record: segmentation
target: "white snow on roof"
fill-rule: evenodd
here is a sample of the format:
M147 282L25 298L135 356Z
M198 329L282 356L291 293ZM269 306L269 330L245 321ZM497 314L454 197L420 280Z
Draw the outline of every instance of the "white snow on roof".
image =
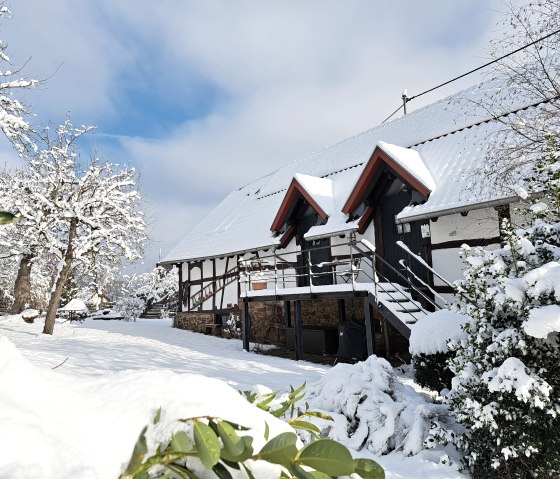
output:
M419 152L413 149L400 147L382 141L378 141L377 146L386 153L397 163L427 188L428 190L433 191L436 185L431 175L423 161Z
M68 311L88 311L87 307L83 301L79 299L73 299L67 303L64 307L60 308L61 310Z
M169 263L179 261L223 256L270 247L278 243L278 238L273 237L270 228L287 189L294 177L315 177L314 181L302 181L310 188L328 184L317 181L317 178L332 180L332 207L327 224L314 227L307 233L307 237L336 233L355 228L355 222L347 223L347 217L340 212L377 144L381 147L423 183L433 192L424 204L406 208L398 217L404 219L422 215L432 215L447 210L507 196L503 191L474 191L475 171L482 166L493 138L500 133L501 123L489 117L488 112L476 104L482 95L492 93L504 98L504 113L512 109L512 101L496 80L473 87L343 141L288 164L232 192L161 261ZM416 152L419 156L419 162L415 160Z
M316 202L321 209L328 215L332 215L334 211L333 194L333 180L297 173L293 176L300 185Z

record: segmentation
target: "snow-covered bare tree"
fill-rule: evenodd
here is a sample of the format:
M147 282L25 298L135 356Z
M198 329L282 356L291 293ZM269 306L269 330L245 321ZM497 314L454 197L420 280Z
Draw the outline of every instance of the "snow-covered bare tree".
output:
M556 0L534 0L527 2L516 2L512 0L504 3L507 10L501 25L502 34L490 42L489 55L498 61L492 65L489 76L497 79L497 83L485 90L477 104L491 117L498 118L502 126L500 133L494 132L495 145L489 151L483 176L491 181L490 187L501 187L505 184L516 188L546 151L550 137L560 134L560 32L560 2ZM505 55L529 44L529 46L510 56Z
M21 77L19 69L14 70L13 66L7 53L7 45L0 40L0 127L5 135L12 143L18 152L22 153L28 148L33 148L33 144L29 136L30 128L26 118L28 111L27 107L13 96L14 91L24 89L30 88L37 84L37 80ZM0 1L0 20L10 17L10 12L5 1Z
M133 261L141 256L145 233L143 215L139 210L140 197L136 189L135 169L120 169L115 165L95 159L88 161L85 166L81 165L76 141L92 128L74 128L68 121L53 130L46 129L42 147L33 155L27 158L28 168L24 174L17 175L7 184L15 185L21 196L16 200L17 212L22 218L16 226L25 229L25 235L38 249L43 248L57 256L58 263L53 280L45 324L43 333L52 334L57 310L65 284L73 268L79 266L83 272L90 266L93 258L102 258L106 262L119 262L122 257Z
M176 268L169 270L159 266L152 270L141 274L136 274L130 277L123 291L126 295L141 297L148 303L164 301L172 297L178 293L178 272Z

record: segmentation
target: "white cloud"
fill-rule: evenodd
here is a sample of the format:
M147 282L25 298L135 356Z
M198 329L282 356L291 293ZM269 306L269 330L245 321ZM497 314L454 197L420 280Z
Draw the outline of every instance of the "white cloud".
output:
M187 118L157 138L134 135L121 139L122 154L140 165L147 197L159 204L154 237L165 248L185 233L230 190L303 155L371 127L380 122L399 105L402 88L414 94L483 62L484 46L498 15L489 9L500 1L446 2L389 2L359 0L283 1L230 0L184 1L162 0L156 4L129 0L89 2L51 0L46 8L41 0L31 0L13 5L14 18L3 32L10 43L13 58L19 62L32 55L28 70L47 76L61 63L63 67L32 99L40 115L55 116L72 109L76 123L97 123L104 134L111 134L110 125L127 118L122 99L136 82L157 87L168 84L167 100L187 104L195 99L200 85L209 85L222 99L197 118ZM456 84L409 105L414 109L460 87ZM477 78L469 78L461 84L471 84Z

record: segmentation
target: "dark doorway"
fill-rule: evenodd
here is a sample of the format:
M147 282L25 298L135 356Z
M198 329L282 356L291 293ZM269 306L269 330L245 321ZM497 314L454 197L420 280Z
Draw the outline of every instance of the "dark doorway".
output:
M330 238L309 241L304 238L304 234L308 232L311 227L316 225L319 219L318 215L313 211L299 220L297 224L297 240L303 253L298 253L298 272L297 287L309 286L309 262L312 266L313 280L313 285L327 285L333 283L332 272L330 266L325 266L317 267L318 264L331 261L330 242Z
M406 257L406 253L396 243L401 240L413 253L422 257L426 262L431 263L428 254L428 240L422 237L421 225L427 222L417 221L400 225L396 225L395 216L411 203L411 193L409 189L405 190L380 198L377 204L375 228L377 251L388 263L405 277L409 276L407 272L399 262ZM378 270L388 281L400 283L404 283L403 279L386 265L381 263L377 265ZM418 277L423 281L430 284L430 276L428 271L413 260L406 263Z

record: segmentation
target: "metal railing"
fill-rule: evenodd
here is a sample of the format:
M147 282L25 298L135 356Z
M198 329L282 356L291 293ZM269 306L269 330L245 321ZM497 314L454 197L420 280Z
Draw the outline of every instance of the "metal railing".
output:
M300 292L302 287L308 288L311 293L321 290L320 286L351 285L351 290L363 290L364 283L373 285L368 289L378 301L383 300L397 304L407 302L412 311L396 311L410 316L415 320L428 313L427 308L436 310L440 308L435 299L434 291L415 274L407 274L407 267L400 271L389 263L375 251L375 247L369 241L352 239L347 242L324 246L314 247L298 251L275 251L271 254L251 258L239 262L240 279L245 295L272 295L289 294L291 288L299 288L293 293ZM329 256L331 260L314 262L318 256ZM318 254L327 250L327 254ZM262 289L263 293L254 293Z

